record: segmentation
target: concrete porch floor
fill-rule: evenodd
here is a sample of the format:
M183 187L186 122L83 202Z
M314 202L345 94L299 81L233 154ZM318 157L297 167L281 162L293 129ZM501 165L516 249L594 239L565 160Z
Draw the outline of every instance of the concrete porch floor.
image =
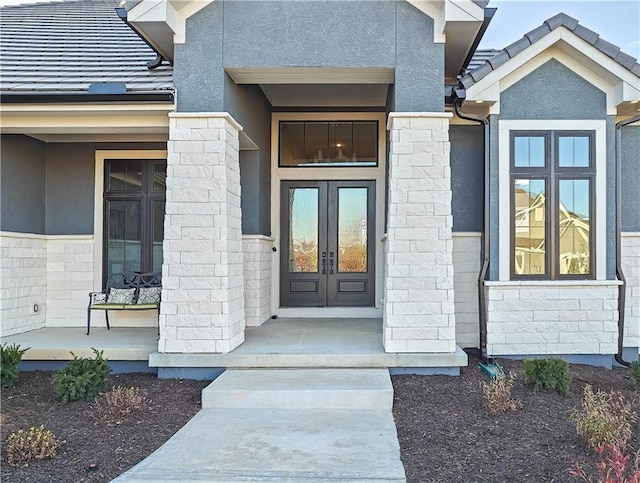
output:
M114 327L109 331L104 328L93 328L90 336L85 335L84 327L45 328L1 338L0 343L16 343L31 349L23 356L23 361L63 361L72 359L70 352L83 357L93 357L92 347L104 351L104 357L112 361L148 361L150 367L183 369L198 368L430 368L437 372L446 373L451 369L467 365L467 355L459 348L452 354L434 353L385 353L382 343L382 320L378 318L282 318L268 321L259 327L247 327L245 335L245 342L229 354L173 354L157 352L157 328Z

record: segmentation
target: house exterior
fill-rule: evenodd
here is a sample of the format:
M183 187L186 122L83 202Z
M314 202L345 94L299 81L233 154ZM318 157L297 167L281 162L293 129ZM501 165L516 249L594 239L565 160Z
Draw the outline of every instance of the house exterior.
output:
M480 348L485 356L562 356L606 365L617 359L636 360L640 346L640 64L568 15L559 14L501 51L475 51L494 12L484 0L411 1L129 1L117 14L114 1L106 0L2 8L1 165L0 245L2 249L0 295L3 336L49 327L85 326L88 291L101 289L108 274L126 270L163 272L157 361L166 356L231 352L243 343L246 329L278 317L379 317L386 353L453 353L460 348ZM112 326L155 326L155 312L113 313Z

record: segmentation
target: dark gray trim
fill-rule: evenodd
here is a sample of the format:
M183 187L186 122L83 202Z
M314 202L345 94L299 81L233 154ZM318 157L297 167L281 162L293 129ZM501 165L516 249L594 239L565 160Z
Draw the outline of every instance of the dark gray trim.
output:
M165 102L173 104L174 100L174 92L168 92L137 93L117 94L90 94L86 92L80 93L40 93L36 94L32 93L2 93L1 100L2 103L11 104L71 103L123 102Z

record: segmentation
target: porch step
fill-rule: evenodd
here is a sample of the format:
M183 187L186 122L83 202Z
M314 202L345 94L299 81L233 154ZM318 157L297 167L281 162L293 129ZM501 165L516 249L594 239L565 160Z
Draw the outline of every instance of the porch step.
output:
M393 391L388 370L382 369L232 369L225 372L202 391L202 409L220 408L275 409L391 409L393 401Z

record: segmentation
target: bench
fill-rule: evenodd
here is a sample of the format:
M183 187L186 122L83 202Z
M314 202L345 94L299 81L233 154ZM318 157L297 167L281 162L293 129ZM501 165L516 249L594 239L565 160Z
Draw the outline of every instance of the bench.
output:
M89 303L87 313L87 336L90 332L91 310L104 310L106 319L107 330L110 330L108 311L113 310L158 310L158 318L161 292L161 274L157 272L144 273L134 272L126 272L109 275L104 291L89 293Z

